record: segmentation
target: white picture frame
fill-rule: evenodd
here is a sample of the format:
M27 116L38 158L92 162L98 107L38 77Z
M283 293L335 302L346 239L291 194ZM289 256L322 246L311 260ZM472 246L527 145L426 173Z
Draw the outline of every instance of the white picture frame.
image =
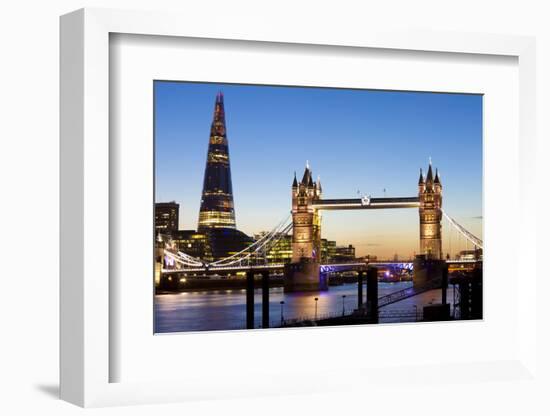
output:
M525 213L535 197L534 184L528 175L535 159L535 43L533 38L503 35L385 31L370 29L331 30L313 27L306 31L289 28L283 31L275 24L258 27L243 20L232 25L207 25L189 15L98 9L83 9L61 17L61 340L61 398L81 406L97 406L189 400L198 398L243 396L242 389L251 394L274 394L273 386L280 386L279 392L328 392L343 388L317 382L322 374L295 374L290 382L285 374L267 373L253 380L246 380L247 368L231 388L199 378L183 378L177 381L148 380L137 382L112 382L111 365L119 359L111 348L110 313L116 307L110 294L110 194L110 173L113 169L109 148L109 108L110 86L109 66L110 34L121 34L233 40L238 41L309 45L330 45L336 48L371 48L389 50L427 51L445 54L500 55L518 58L519 72L519 186L510 193L519 200L517 214ZM516 352L507 359L493 362L470 357L471 363L442 362L438 368L420 363L415 370L385 367L376 369L372 362L359 369L368 368L371 380L396 376L414 383L419 380L409 374L425 374L426 380L443 368L452 368L457 376L475 382L471 374L522 379L536 374L536 324L532 317L536 315L535 291L537 275L522 276L529 284L530 291L517 287L517 320L523 324L518 327ZM523 259L533 262L536 222L534 215L518 215L518 262ZM350 380L345 388L353 385L352 369L331 369L331 375ZM315 333L305 331L300 337L316 337ZM277 331L271 337L283 334Z

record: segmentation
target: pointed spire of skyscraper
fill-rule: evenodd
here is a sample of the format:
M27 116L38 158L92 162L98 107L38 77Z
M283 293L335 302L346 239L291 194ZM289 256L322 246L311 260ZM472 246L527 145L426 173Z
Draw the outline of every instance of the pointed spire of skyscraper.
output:
M223 127L224 129L223 133L225 136L225 114L223 96L221 91L217 93L215 101L214 112L213 116L212 127ZM218 124L221 123L222 125Z
M216 105L221 105L223 111L223 99L224 97L222 92L220 91L219 91L216 96L216 100L215 101Z
M292 186L293 188L297 188L298 186L297 178L296 175L296 171L294 171L294 178Z
M438 170L436 167L436 172L435 176L434 183L439 184L441 184Z

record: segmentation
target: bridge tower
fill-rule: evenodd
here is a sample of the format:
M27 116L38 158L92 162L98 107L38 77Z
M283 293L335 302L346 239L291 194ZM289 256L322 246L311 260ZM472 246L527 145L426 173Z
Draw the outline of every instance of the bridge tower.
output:
M322 192L320 181L314 182L312 178L312 174L308 164L306 166L302 180L298 183L295 174L292 189L292 207L293 229L293 237L292 241L293 255L292 262L298 262L303 258L319 260L320 252L320 215L319 211L314 209L312 204L314 200L320 199Z
M321 250L321 216L319 211L313 207L313 202L321 198L322 190L320 180L313 181L313 176L308 163L306 167L301 181L298 182L295 174L292 186L292 213L293 225L292 248L292 262L287 268L285 274L285 291L327 290L327 282L321 280L319 269Z
M442 204L442 186L437 168L434 178L432 170L431 160L425 180L421 169L418 185L419 189L419 198L420 236L420 254L425 255L427 259L439 260L442 259L442 249L441 226L442 214L441 210Z
M431 160L425 180L421 170L418 184L420 231L420 255L416 256L414 263L414 271L413 282L415 286L421 286L432 280L442 278L443 274L443 270L446 266L445 262L442 258L442 249L441 226L442 214L441 210L442 204L442 186L438 171L433 175Z

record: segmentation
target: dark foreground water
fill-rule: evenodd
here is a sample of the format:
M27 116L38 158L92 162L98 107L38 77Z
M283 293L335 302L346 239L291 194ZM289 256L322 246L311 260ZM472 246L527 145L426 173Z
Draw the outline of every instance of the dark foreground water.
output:
M241 329L245 328L246 310L245 289L232 290L202 291L155 295L155 332L160 333L194 331ZM319 292L284 293L282 288L270 288L270 319L272 328L281 324L281 308L280 301L284 301L282 313L285 320L314 318L316 313L318 318L338 315L351 313L357 306L357 284L345 284L341 286L330 286L329 291ZM380 322L413 322L420 318L423 306L441 301L441 290L433 290L388 306L381 309ZM412 282L401 282L397 283L379 283L379 297L411 286ZM261 290L255 290L255 327L261 327ZM447 292L448 303L452 303L453 295L452 285ZM316 303L314 297L319 298Z

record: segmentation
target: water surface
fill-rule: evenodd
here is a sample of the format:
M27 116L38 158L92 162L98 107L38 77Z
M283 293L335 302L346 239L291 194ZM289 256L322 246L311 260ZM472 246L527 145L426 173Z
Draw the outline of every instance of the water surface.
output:
M246 321L246 291L243 289L187 292L171 294L155 295L155 332L160 333L175 332L244 329ZM357 283L331 286L328 291L316 292L284 293L282 288L270 288L270 322L272 327L280 326L281 320L281 311L283 320L315 318L316 313L318 318L350 313L357 307ZM420 316L423 306L441 302L441 290L433 290L382 308L380 322L412 322L416 320L415 315ZM379 297L411 286L412 282L399 282L397 283L379 283ZM255 290L255 327L261 327L261 290ZM447 295L447 303L452 303L453 289L450 285ZM282 308L280 301L284 301ZM317 297L318 301L313 300Z

